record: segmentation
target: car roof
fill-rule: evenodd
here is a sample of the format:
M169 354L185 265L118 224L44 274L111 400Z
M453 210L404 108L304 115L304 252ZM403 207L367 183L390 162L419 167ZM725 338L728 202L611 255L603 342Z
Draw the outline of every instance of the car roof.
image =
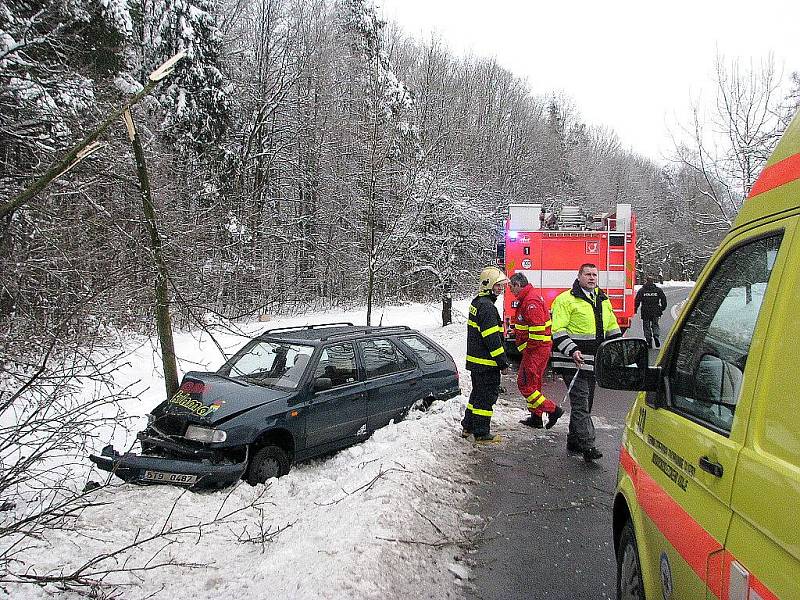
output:
M262 340L276 340L316 344L335 339L349 339L401 333L418 333L405 325L395 326L357 326L350 323L329 323L323 324L280 328L268 330L257 337Z
M778 144L763 169L742 206L733 226L733 229L771 217L786 216L800 211L799 193L800 189L800 110L794 118L783 134Z

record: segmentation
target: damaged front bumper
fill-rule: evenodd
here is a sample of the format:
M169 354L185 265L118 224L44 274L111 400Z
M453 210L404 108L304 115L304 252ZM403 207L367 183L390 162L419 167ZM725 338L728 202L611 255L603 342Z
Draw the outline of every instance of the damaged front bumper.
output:
M213 462L208 459L192 459L172 458L143 454L129 453L121 454L109 445L102 450L100 455L90 455L89 459L101 469L110 472L126 482L141 484L169 484L194 488L218 488L230 485L241 479L247 465L247 457L241 462Z

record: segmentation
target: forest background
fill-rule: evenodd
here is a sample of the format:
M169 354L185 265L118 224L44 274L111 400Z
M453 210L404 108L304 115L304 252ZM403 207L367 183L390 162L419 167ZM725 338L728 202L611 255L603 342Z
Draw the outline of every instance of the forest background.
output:
M190 324L210 310L230 318L299 305L367 304L437 298L446 286L463 295L472 291L476 271L493 260L495 246L509 202L540 202L551 211L572 203L592 214L629 201L639 216L638 269L676 279L693 279L723 234L798 103L798 76L779 74L769 57L757 65L717 59L717 109L712 120L689 122L671 163L662 165L624 149L614 132L585 125L573 101L532 87L491 58L454 56L440 39L417 40L377 18L373 5L363 0L155 0L78 0L70 3L3 0L0 9L0 200L12 199L145 82L150 72L181 49L187 53L174 74L133 110L144 143L177 324ZM122 120L101 137L103 147L67 172L31 202L5 215L0 223L0 319L4 333L23 326L29 333L68 319L72 328L96 327L98 322L139 327L152 325L154 268L133 157Z

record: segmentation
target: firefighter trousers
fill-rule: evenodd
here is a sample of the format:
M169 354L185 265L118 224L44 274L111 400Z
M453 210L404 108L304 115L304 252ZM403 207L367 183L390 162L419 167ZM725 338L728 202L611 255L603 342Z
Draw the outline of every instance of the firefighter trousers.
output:
M543 379L551 352L551 344L539 344L533 345L529 340L528 345L523 352L518 371L517 382L520 392L526 400L528 410L534 415L541 416L544 412L551 413L556 409L555 402L545 397L542 391Z
M490 423L493 412L493 406L498 397L501 377L500 369L492 369L483 371L471 371L472 388L462 425L463 429L477 436L488 435L490 431Z

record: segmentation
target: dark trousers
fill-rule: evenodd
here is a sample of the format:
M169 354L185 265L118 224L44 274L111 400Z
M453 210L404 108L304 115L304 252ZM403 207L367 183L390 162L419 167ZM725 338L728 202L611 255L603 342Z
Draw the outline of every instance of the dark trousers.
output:
M564 384L571 387L569 397L571 407L569 427L567 438L568 447L582 451L595 445L595 430L591 416L595 387L595 381L594 372L581 369L573 383L576 370L565 370L562 374Z
M499 368L483 371L471 371L472 388L462 425L463 429L474 434L475 436L488 435L490 431L490 423L494 404L498 398L501 376Z
M660 338L659 317L652 317L650 318L642 318L644 336L649 345L652 345L652 341L655 341L656 347L660 347Z

